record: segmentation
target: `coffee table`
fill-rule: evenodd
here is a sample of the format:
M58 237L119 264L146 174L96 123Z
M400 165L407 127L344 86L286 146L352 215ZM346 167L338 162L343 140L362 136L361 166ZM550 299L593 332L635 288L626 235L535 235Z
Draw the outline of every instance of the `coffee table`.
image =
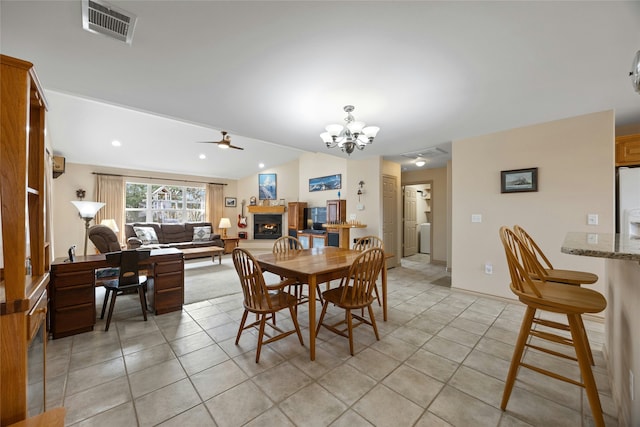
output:
M215 257L217 256L219 260L219 264L221 264L221 255L225 252L224 248L216 246L206 246L208 247L189 248L185 249L181 249L184 255L184 259L190 259L199 258L207 256L212 256L212 262L215 262Z

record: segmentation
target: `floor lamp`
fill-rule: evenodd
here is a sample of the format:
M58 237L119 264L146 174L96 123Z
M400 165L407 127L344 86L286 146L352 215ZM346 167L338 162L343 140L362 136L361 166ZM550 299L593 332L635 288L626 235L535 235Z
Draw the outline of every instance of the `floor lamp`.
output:
M97 213L105 204L101 202L81 201L70 201L78 209L79 215L85 222L85 228L84 251L84 256L88 255L87 254L88 230L90 221L94 218Z

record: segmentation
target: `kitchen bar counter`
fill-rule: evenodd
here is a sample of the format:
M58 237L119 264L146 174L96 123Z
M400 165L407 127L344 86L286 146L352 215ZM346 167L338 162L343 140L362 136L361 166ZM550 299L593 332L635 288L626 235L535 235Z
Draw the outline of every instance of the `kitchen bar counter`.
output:
M623 260L640 261L640 239L629 238L628 236L618 234L604 233L569 232L566 236L561 248L562 253L585 256Z
M605 273L601 279L605 286L603 294L607 300L607 308L605 312L604 344L603 351L608 362L612 394L618 414L618 426L640 426L640 405L633 401L632 396L640 396L640 381L631 379L635 373L637 379L640 370L640 335L636 332L640 321L640 239L631 239L626 235L603 233L569 232L566 236L561 248L562 253L592 257L604 258Z

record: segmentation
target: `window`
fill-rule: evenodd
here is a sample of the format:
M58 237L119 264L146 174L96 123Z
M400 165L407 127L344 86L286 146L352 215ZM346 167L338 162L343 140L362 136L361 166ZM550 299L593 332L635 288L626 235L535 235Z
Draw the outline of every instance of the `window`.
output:
M156 184L147 184L126 182L126 203L125 210L127 223L140 222L175 223L204 221L205 213L204 203L205 199L205 189L201 187L192 187Z

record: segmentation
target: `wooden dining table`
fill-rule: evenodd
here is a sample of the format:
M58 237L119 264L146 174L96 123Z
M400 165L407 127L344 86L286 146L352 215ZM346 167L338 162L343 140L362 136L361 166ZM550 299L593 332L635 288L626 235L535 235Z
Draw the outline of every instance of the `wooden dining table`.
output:
M271 253L258 255L256 258L263 271L267 271L288 278L295 278L298 282L308 284L309 303L309 337L310 359L315 361L316 310L316 284L337 280L347 276L349 269L353 262L361 252L356 250L333 247L319 247L310 249L276 254ZM381 273L382 293L383 319L387 321L387 275L386 260Z

